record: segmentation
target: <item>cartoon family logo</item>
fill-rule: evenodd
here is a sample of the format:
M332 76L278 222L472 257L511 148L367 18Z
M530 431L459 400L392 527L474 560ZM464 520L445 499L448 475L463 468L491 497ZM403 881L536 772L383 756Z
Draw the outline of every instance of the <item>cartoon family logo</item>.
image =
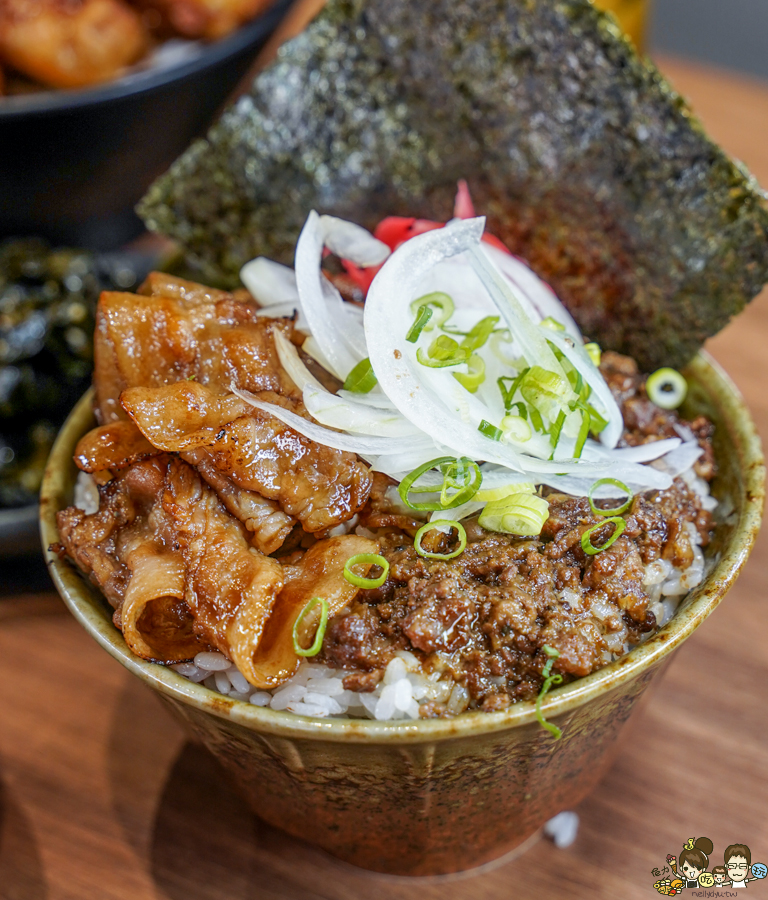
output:
M750 848L745 844L737 843L727 846L724 851L723 865L715 865L708 871L714 847L713 842L707 837L689 838L677 859L671 854L666 857L666 864L662 869L654 868L651 873L658 879L653 886L662 895L673 896L687 889L695 889L694 896L738 896L730 890L746 888L749 882L764 879L768 873L768 867L762 863L752 863ZM704 893L700 888L729 889L721 894L719 889Z

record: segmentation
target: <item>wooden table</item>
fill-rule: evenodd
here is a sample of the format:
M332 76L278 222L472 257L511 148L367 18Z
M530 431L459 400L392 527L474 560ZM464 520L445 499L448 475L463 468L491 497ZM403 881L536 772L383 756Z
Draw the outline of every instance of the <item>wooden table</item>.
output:
M763 539L727 601L681 649L663 682L630 727L619 758L598 789L578 809L582 824L576 844L564 851L543 840L522 857L486 872L448 881L387 879L352 869L252 818L207 754L187 742L153 697L84 634L51 591L22 592L26 574L14 569L15 588L0 601L0 893L2 900L277 900L281 898L344 900L452 900L460 898L648 898L654 895L652 870L692 836L709 835L720 853L727 843L747 842L755 860L768 861L768 730L764 708L768 669L768 606L765 602L768 538ZM690 97L712 135L768 185L768 86L665 59L662 65L682 93ZM768 335L768 291L709 345L745 394L764 436L768 439L768 382L764 373ZM750 895L768 887L750 884Z

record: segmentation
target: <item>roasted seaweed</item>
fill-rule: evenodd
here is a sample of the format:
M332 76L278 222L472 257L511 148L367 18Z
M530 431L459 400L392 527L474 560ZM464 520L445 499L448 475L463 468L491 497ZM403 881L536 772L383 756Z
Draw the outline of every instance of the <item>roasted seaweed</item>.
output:
M8 241L0 245L0 508L20 506L35 502L47 456L59 425L90 383L93 360L93 339L95 308L100 290L118 287L124 289L136 286L148 263L127 254L97 257L75 249L52 250L43 242L35 239Z
M709 140L688 109L650 63L639 58L612 20L585 0L439 0L416 4L399 0L332 0L310 28L281 51L278 61L256 79L251 90L153 186L139 208L149 227L180 239L205 279L234 284L240 265L259 253L290 263L298 232L310 208L354 219L370 227L387 213L449 219L457 178L468 179L477 210L488 214L488 226L552 285L587 334L609 348L632 354L645 369L685 363L709 336L721 329L768 281L768 215L761 192L748 174Z

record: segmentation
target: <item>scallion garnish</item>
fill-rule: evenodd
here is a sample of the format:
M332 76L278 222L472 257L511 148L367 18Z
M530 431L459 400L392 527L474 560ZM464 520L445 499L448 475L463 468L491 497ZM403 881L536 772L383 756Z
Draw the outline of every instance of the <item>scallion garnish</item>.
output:
M482 419L477 429L485 436L495 441L500 441L503 435L502 430L486 420Z
M584 349L595 367L599 367L601 360L601 347L596 343L591 342L584 345Z
M538 536L549 515L549 507L546 500L532 493L515 492L498 500L487 503L478 520L481 527L494 532L514 534L524 536Z
M581 541L581 546L585 554L590 555L594 555L607 549L615 542L625 529L626 523L622 517L618 516L612 516L604 519L588 529L582 534ZM609 538L603 544L596 547L592 544L591 538L592 534L609 524L613 524L614 528L613 532Z
M442 457L431 460L416 468L404 478L398 486L398 492L403 502L412 509L433 511L458 507L472 498L480 487L482 480L482 474L476 462L467 458ZM443 484L436 486L417 486L416 482L423 474L433 468L438 468L443 476ZM440 500L418 503L411 500L409 494L414 493L436 493L440 491ZM448 492L452 488L458 488L457 492L450 496Z
M520 371L518 375L513 377L509 376L501 376L496 380L500 390L506 411L510 411L515 395L523 379L529 371L531 367L526 367ZM506 380L513 382L508 389L505 385Z
M468 373L452 373L454 378L470 393L475 393L484 381L486 368L485 362L481 356L477 354L473 354L467 361Z
M348 375L343 385L343 389L356 393L369 393L377 383L377 379L370 362L370 358L365 358L354 367Z
M687 383L684 377L674 369L666 367L658 370L648 377L645 387L649 399L657 406L663 409L669 410L678 408L685 399L687 392Z
M406 341L412 343L416 343L422 332L433 315L433 309L427 305L419 307L419 311L413 324L406 335Z
M457 557L466 549L467 539L466 531L459 521L451 520L433 520L421 527L416 533L414 540L414 547L418 555L426 558L440 560L448 560ZM459 538L459 543L456 549L447 554L433 553L422 548L421 543L422 538L427 532L436 528L441 528L448 526L457 530Z
M566 418L566 414L564 410L560 410L557 417L550 430L551 443L554 451L556 448L559 441L563 426Z
M634 498L633 492L622 482L614 478L606 477L600 479L593 484L588 493L588 498L591 510L596 515L603 517L618 516L625 512L630 506ZM611 485L618 488L627 495L627 499L619 507L604 510L596 507L593 501L594 492L603 485Z
M589 435L591 420L590 411L582 405L581 408L582 417L579 431L574 449L574 458L580 458L587 439Z
M324 598L313 597L304 607L295 620L292 633L294 650L297 655L303 657L312 657L317 655L321 648L329 616L329 604ZM304 619L319 603L321 607L321 616L312 645L308 648L303 648L300 643L299 636L299 630Z
M425 327L427 331L431 331L435 327L440 327L446 323L454 313L455 307L453 299L447 294L443 292L431 292L413 301L410 306L411 312L416 317L421 307L428 306L435 308L434 321L430 321Z
M551 330L563 332L566 330L564 325L553 318L553 317L549 316L541 321L540 325Z
M551 674L551 670L555 660L560 656L559 651L545 644L542 648L548 659L543 668L542 673L544 680L536 701L536 717L540 725L551 733L556 740L561 738L562 732L560 728L546 720L541 710L541 705L552 685L556 685L562 683L563 677L560 673Z
M522 407L523 415L508 415L504 416L501 422L501 427L503 438L519 443L524 443L531 439L532 434L530 426L527 421L524 404L518 403L513 406Z
M528 404L542 414L548 415L556 409L560 409L570 391L570 387L565 379L556 373L537 365L530 368L523 378L520 384L520 392Z
M439 335L430 345L426 354L420 346L417 351L417 361L423 365L434 368L439 368L457 365L468 362L471 354L469 350L461 346L453 339L446 335Z
M494 330L499 321L499 316L489 316L480 320L467 334L461 344L461 346L473 352L481 348L486 342Z
M373 589L381 586L385 581L389 572L389 562L382 556L378 554L357 554L349 559L346 563L343 572L344 578L350 583L358 587L366 589ZM383 571L380 575L374 578L369 578L358 575L352 571L352 567L356 565L367 565L380 567Z

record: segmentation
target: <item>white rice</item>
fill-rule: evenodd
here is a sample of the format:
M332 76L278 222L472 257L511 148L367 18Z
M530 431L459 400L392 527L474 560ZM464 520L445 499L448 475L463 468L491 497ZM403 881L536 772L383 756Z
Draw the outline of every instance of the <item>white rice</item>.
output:
M357 692L344 689L343 680L350 672L303 660L294 677L273 691L254 690L237 668L222 654L215 652L199 652L192 663L183 663L172 667L181 675L229 697L256 705L306 716L326 718L358 718L378 720L414 720L420 718L420 706L430 701L443 704L449 713L456 715L469 708L470 697L467 689L453 679L449 671L424 673L416 656L407 651L398 651L387 666L383 678L372 692ZM650 598L649 608L660 627L668 622L686 594L701 583L716 560L705 560L701 545L701 537L693 524L686 523L694 559L688 569L677 569L668 560L658 559L645 566L644 587ZM598 597L591 601L590 613L599 627L606 645L602 662L607 663L632 650L627 638L627 628L617 607ZM681 476L700 497L703 509L713 511L719 503L710 494L708 483L689 470ZM561 821L559 816L553 820L552 836L558 846L567 846L575 837L578 819ZM583 607L583 599L577 591L564 589L559 597L576 609ZM503 686L504 678L499 676L499 685ZM356 531L366 530L357 525Z
M408 651L399 651L387 666L383 678L374 691L366 693L345 690L343 680L350 672L306 661L302 663L296 675L272 692L253 689L240 672L223 654L216 652L201 652L189 663L182 663L171 667L178 673L223 695L259 706L315 717L348 717L382 720L411 720L419 718L420 705L428 701L444 702L452 713L461 713L469 705L469 694L463 686L437 673L423 674L418 658Z

